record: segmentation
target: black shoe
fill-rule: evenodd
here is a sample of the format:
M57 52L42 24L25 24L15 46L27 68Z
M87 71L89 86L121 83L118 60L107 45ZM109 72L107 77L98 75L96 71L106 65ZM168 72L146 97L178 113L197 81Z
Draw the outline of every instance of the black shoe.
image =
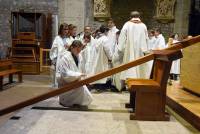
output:
M126 87L124 87L120 90L123 91L127 91Z
M114 86L113 86L109 89L113 92L121 92Z

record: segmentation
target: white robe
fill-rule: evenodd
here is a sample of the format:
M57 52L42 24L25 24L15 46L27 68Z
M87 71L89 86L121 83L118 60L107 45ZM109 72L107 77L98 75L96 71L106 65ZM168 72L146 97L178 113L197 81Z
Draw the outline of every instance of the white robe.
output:
M119 42L118 46L119 46L117 51L114 52L119 54L114 54L113 59L114 62L116 59L115 55L119 55L119 59L123 57L123 64L133 61L143 56L144 56L143 52L147 51L147 46L148 34L146 26L144 23L134 23L130 21L129 21L125 23L121 31L119 38ZM120 79L125 80L128 78L147 78L150 76L147 76L146 72L146 68L149 67L145 64L143 64L129 69L125 71L121 72ZM139 18L136 18L133 20L140 21Z
M96 53L96 57L94 65L94 73L97 74L102 72L108 70L108 60L111 60L112 58L112 54L110 50L110 47L108 43L108 39L106 35L101 35L101 37L97 39L96 46L95 44ZM104 78L95 82L96 83L102 83L100 84L106 83L107 79L108 78Z
M114 53L115 49L116 41L116 32L120 31L115 27L117 26L113 26L108 32L108 36L107 34L108 39L108 43L110 47L111 52Z
M75 39L76 40L80 40L84 45L84 33L81 34L76 36ZM95 40L93 36L91 36L91 42L95 42L93 41Z
M113 76L112 84L120 91L121 90L123 85L122 84L121 80L120 79L120 73L118 73L114 75ZM117 67L122 63L122 59L117 59L119 60L112 61L113 67ZM119 50L118 49L118 44L116 43L115 47L115 51ZM113 55L113 57L119 57L119 55ZM119 53L115 53L113 54L117 54Z
M156 40L155 36L153 36L149 38L148 41L148 53L149 53L153 50L155 45L156 45ZM152 70L153 64L153 60L149 61L147 63L148 69L147 67L148 71L147 69L147 75L151 76L150 75Z
M65 49L64 45L64 41L59 35L57 36L56 36L53 42L52 46L50 50L50 59L55 62L60 52Z
M56 36L53 42L52 46L50 50L50 58L52 62L51 68L50 70L52 78L52 87L56 88L58 87L58 83L57 83L55 74L56 72L56 66L57 58L61 52L65 49L64 44L65 46L64 39L59 35L57 36Z
M71 36L69 37L64 38L64 46L65 44L67 48L69 48L73 42L74 40L75 39Z
M86 77L88 77L94 75L94 66L96 58L96 52L95 43L96 43L95 39L91 38L91 41L88 43L87 44L85 48L81 51L80 56L80 64L81 62L80 66L81 64L80 68L83 73L87 75Z
M152 38L151 36L148 40L148 48L149 52L151 50L153 50L153 49L156 44L156 39L154 35Z
M71 82L76 80L80 80L81 78L82 73L80 73L79 69L76 65L71 53L71 52L70 52L66 50L62 52L57 62L57 68L56 77L58 82L58 86L61 87ZM85 105L89 105L92 101L92 96L87 87L85 86L83 86L76 89L74 89L60 95L59 98L60 103L65 106L71 106L74 104Z
M174 61L173 60L170 72L172 74L180 74L180 59L178 59ZM176 43L180 41L174 40L173 39L173 43ZM169 47L168 43L167 46Z
M164 45L166 45L165 40L162 34L159 34L156 38L155 44L153 48L151 49L155 50L159 49L163 49L167 46Z

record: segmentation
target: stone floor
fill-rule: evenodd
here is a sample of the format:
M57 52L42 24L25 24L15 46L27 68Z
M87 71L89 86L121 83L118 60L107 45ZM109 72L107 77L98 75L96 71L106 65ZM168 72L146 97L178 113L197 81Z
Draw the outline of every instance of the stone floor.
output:
M187 134L194 133L193 129L187 128L177 121L175 117L171 116L169 121L164 122L160 121L143 121L129 120L130 109L124 109L124 103L128 102L129 97L127 92L119 93L103 92L101 93L93 93L94 100L88 109L79 109L65 108L59 105L57 96L33 105L11 114L12 118L6 117L9 120L3 122L0 127L0 134ZM6 97L5 95L10 95L12 94L5 94L6 91L9 92L9 90L13 92L12 102L16 99L18 100L22 98L16 96L16 89L20 91L20 95L23 91L28 90L22 97L30 97L30 95L26 95L30 89L31 93L39 94L48 91L49 86L50 84L46 77L40 76L25 76L24 83L15 85L13 87L2 92L0 92L0 97L2 94ZM172 109L166 108L171 113L173 113ZM196 130L195 133L199 133ZM2 103L0 100L0 104Z

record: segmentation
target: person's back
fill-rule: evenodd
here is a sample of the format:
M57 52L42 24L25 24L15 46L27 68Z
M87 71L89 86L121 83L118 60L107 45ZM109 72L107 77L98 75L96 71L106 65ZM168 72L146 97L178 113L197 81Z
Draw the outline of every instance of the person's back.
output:
M123 64L127 63L139 58L139 57L144 56L143 52L147 51L147 43L148 35L146 25L143 23L141 21L139 17L139 13L136 11L131 13L133 13L132 19L124 24L123 29L122 27L121 33L119 37L119 49L118 51L123 54ZM144 65L140 65L140 66L135 67L121 73L121 76L120 76L122 80L126 80L126 78L143 78L147 77L145 71L145 67Z
M108 61L111 60L112 56L111 55L110 47L108 43L108 39L106 35L106 34L108 30L106 27L106 29L102 28L105 29L101 31L101 33L100 38L98 38L95 45L96 53L96 57L94 65L94 72L96 73L100 73L104 71L108 70ZM103 78L105 79L102 79L94 83L106 83L107 79L108 78Z
M126 54L129 53L130 55L129 59L126 60L132 60L136 58L138 58L143 55L143 51L147 50L147 38L146 27L144 23L140 22L134 22L130 21L126 23L125 26L127 30L127 43L131 45L125 47L130 47L130 49L125 49L128 50L132 50L130 51L125 52ZM131 53L131 51L134 51L134 53Z

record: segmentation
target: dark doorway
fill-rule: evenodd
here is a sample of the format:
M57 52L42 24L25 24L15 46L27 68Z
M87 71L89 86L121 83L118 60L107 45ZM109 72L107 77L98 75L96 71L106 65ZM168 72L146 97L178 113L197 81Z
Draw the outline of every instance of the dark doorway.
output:
M200 34L200 0L192 0L191 3L191 11L189 15L189 35L195 36Z

